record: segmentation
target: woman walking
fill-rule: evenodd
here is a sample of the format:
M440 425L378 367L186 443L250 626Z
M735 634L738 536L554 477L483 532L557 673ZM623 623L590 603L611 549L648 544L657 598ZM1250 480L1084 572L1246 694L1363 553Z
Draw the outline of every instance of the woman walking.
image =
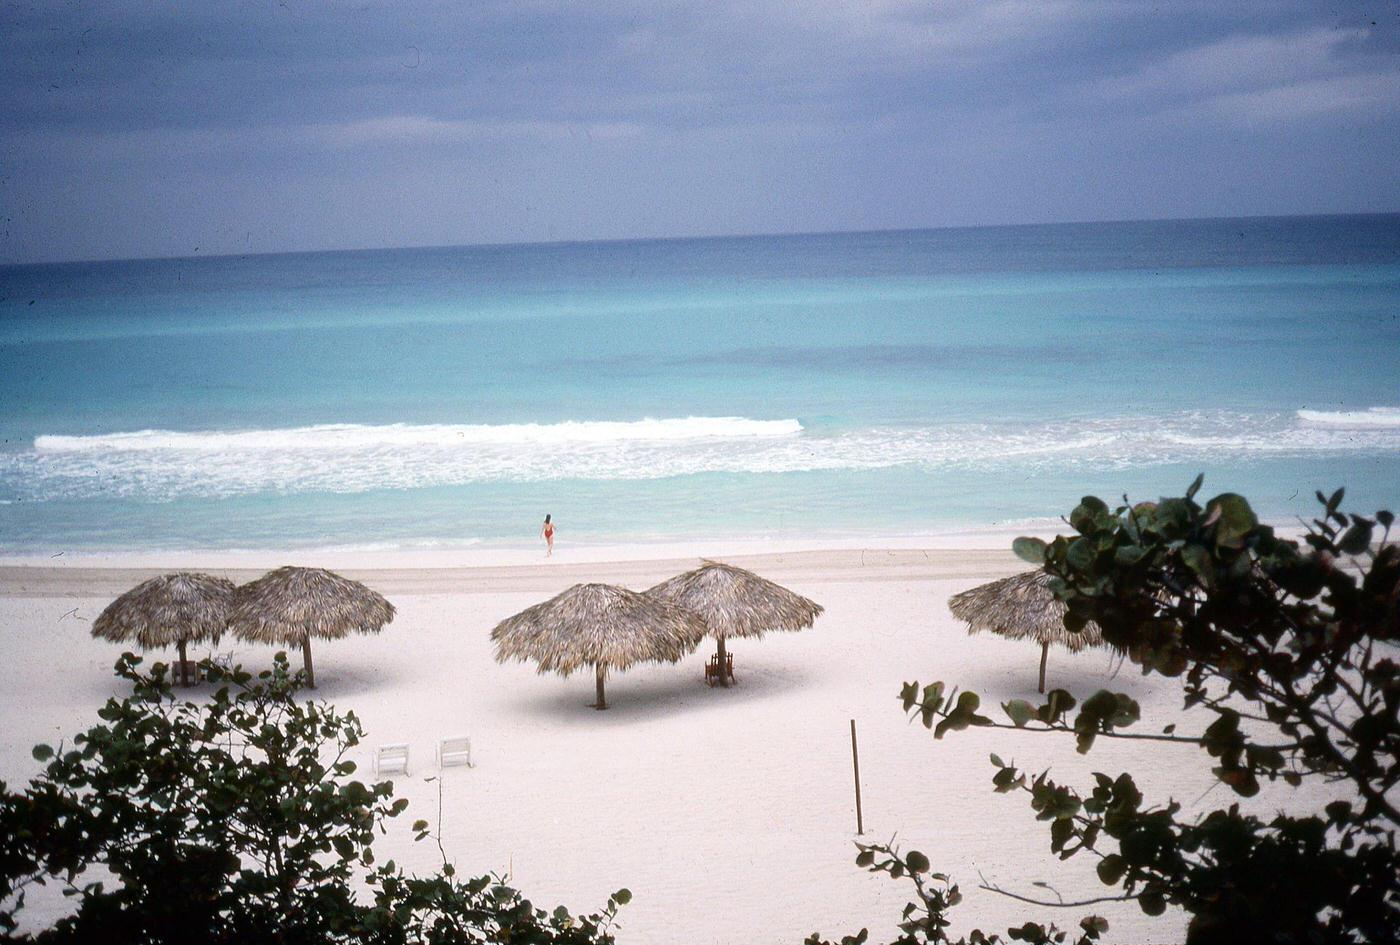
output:
M554 537L554 526L551 520L551 515L546 513L541 533L547 544L547 550L546 557L552 556Z

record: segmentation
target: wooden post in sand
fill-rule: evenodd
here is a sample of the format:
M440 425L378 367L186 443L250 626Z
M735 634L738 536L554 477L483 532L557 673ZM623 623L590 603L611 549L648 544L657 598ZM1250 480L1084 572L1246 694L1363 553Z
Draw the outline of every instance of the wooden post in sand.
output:
M854 774L855 794L858 834L863 836L863 824L860 785L857 742L855 720L851 718L850 723Z
M1042 695L1045 691L1045 678L1048 655L1049 642L1046 642L1042 644L1042 653L1039 671L1039 686L1038 690Z

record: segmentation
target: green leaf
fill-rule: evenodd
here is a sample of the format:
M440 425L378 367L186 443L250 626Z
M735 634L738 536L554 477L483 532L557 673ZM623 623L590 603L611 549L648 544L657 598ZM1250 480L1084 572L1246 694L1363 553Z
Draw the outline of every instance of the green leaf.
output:
M1164 897L1159 891L1149 890L1142 893L1139 898L1139 905L1143 912L1150 916L1159 916L1165 912L1166 905Z
M1096 915L1092 915L1083 918L1080 923L1080 927L1087 932L1100 934L1108 931L1109 925L1108 921L1104 918Z
M1008 792L1023 782L1023 777L1018 775L1013 767L1003 767L997 771L992 780L996 793L1004 793Z
M1092 530L1096 516L1107 513L1107 506L1103 501L1094 496L1084 496L1080 503L1070 514L1070 525L1082 534L1087 534Z
M1126 870L1126 863L1119 854L1109 854L1102 859L1097 866L1097 873L1101 881L1106 885L1117 885Z
M1188 500L1193 499L1203 484L1204 478L1204 474L1200 472L1186 491L1186 497Z
M916 680L913 682L906 682L902 687L900 697L904 711L908 712L918 700L918 684Z
M628 888L623 888L615 892L611 898L620 905L627 905L632 899L632 894Z
M911 873L922 873L927 871L930 867L930 863L927 857L919 851L911 851L905 858L905 862L907 867Z
M1022 536L1015 539L1012 544L1013 553L1022 560L1032 564L1040 565L1045 562L1047 545L1042 539Z
M1003 704L1002 708L1016 727L1023 727L1036 716L1035 710L1028 701L1016 699Z
M1244 538L1258 526L1258 520L1248 502L1243 496L1233 493L1224 493L1210 500L1207 507L1211 514L1219 513L1215 526L1215 541L1217 545L1234 548L1242 547Z
M1374 527L1368 522L1358 521L1347 530L1338 542L1338 550L1345 554L1354 555L1360 554L1369 548Z
M54 753L53 749L49 746L45 744L38 744L33 747L32 754L35 760L42 762L47 760L53 757Z
M1116 549L1114 553L1114 562L1125 567L1131 567L1139 563L1149 552L1148 548L1138 545L1124 545Z
M1065 562L1072 571L1082 574L1088 573L1094 561L1095 551L1091 542L1084 538L1077 538L1069 543L1065 558Z
M990 760L993 765L999 768L1007 767L1000 756L995 753L990 753Z
M1183 562L1197 577L1201 585L1208 589L1213 585L1214 569L1212 557L1204 546L1193 543L1188 543L1181 548L1180 555Z

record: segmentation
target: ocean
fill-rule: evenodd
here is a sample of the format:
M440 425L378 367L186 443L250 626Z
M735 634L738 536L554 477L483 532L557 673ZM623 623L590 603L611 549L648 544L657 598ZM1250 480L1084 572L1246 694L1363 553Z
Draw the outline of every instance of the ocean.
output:
M1346 486L1352 509L1400 508L1400 215L1173 221L367 251L10 266L0 271L0 553L17 555L174 549L437 548L529 544L547 512L559 523L559 546L661 540L864 540L1043 522L1065 513L1086 493L1137 500L1181 492L1202 471L1206 493L1242 491L1268 519L1290 523L1315 511L1314 491Z

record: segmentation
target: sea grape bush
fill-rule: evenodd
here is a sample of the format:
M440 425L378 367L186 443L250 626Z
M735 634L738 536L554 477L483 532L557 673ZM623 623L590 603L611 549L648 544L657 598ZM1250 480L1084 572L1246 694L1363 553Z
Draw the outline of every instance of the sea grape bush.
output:
M1396 848L1400 762L1400 546L1390 541L1391 512L1370 517L1342 512L1343 491L1317 497L1322 509L1301 542L1281 538L1258 520L1246 498L1228 493L1198 504L1199 476L1184 496L1111 508L1097 497L1085 497L1067 519L1074 532L1049 542L1018 538L1014 551L1052 574L1051 589L1067 605L1066 628L1078 632L1090 619L1141 672L1179 679L1195 730L1139 731L1140 708L1125 694L1099 691L1080 701L1066 690L1054 690L1038 705L1015 699L984 715L979 696L938 683L904 685L902 706L938 738L976 726L1070 738L1087 754L1099 738L1138 739L1197 746L1221 784L1240 797L1252 797L1266 780L1286 790L1317 781L1338 783L1340 798L1308 811L1295 795L1290 812L1258 817L1234 803L1190 817L1174 802L1150 801L1130 773L1095 774L1092 785L1070 786L991 756L994 791L1022 794L1049 829L1051 850L1062 859L1090 855L1109 894L1069 905L1128 899L1153 916L1174 905L1189 914L1188 942L1400 942L1400 857ZM880 844L860 847L859 866L913 879L918 898L905 911L899 943L948 942L946 911L958 901L957 888L930 869L926 855ZM1069 934L1033 924L1007 932L1014 941L1066 941ZM1081 926L1083 942L1102 932L1104 920L1089 916ZM980 943L996 939L975 931L961 942ZM866 931L841 943L865 942Z
M303 683L279 653L273 669L256 677L235 669L206 704L174 700L162 663L142 674L137 657L125 653L115 670L132 685L131 697L109 700L98 713L101 723L56 748L40 744L33 753L47 767L26 789L12 792L0 783L0 940L51 943L361 943L455 945L504 942L609 945L618 908L631 899L627 889L615 893L599 913L575 917L562 907L546 914L495 875L461 880L445 857L437 875L409 876L392 862L376 864L371 843L407 806L388 781L369 785L350 779L356 767L346 756L364 734L355 715L297 697ZM27 890L54 882L75 902L70 915L31 937L16 933ZM419 841L428 835L429 824L421 819L411 827Z

